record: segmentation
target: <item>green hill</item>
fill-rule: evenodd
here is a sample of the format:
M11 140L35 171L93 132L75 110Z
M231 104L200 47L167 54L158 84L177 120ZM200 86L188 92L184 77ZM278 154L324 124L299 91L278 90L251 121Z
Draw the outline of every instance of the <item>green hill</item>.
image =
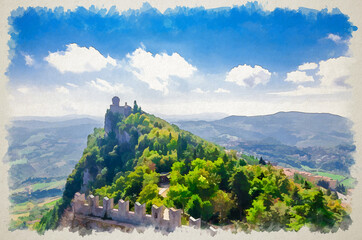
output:
M336 196L329 191L322 190L303 180L296 183L288 179L282 171L264 163L254 165L256 158L250 157L238 158L235 151L226 151L221 147L200 138L150 114L145 113L135 105L130 116L125 116L108 110L106 114L107 133L103 128L95 129L93 134L89 135L86 147L81 158L68 178L62 198L51 211L47 213L35 227L40 232L57 227L64 211L69 206L74 195L78 191L103 197L114 198L116 203L120 199L129 200L131 210L136 201L145 203L148 213L152 204L183 209L183 220L189 216L200 218L206 223L222 225L234 223L236 227L246 230L254 229L258 230L273 229L298 230L307 224L312 230L329 231L335 229L348 227L349 215ZM167 194L159 195L159 185L160 173L169 173L169 183Z

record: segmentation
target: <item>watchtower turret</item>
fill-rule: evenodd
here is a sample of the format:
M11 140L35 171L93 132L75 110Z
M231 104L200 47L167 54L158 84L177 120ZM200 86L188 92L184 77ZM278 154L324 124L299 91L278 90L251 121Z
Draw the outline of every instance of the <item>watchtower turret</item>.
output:
M115 95L112 99L112 105L117 106L119 106L120 98L116 96Z

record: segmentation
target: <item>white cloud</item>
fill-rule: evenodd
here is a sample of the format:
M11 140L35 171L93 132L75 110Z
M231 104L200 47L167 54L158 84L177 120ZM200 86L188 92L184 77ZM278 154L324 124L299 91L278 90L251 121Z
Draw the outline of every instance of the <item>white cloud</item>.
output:
M10 87L10 92L12 96L16 100L9 103L13 111L13 116L59 116L71 114L82 114L98 116L104 116L104 114L111 103L111 100L114 95L118 95L122 100L131 102L135 99L139 100L141 98L136 98L133 92L122 93L122 92L112 93L101 91L87 83L76 88L68 88L66 85L62 86L37 86L33 84L21 87L26 90L26 94L21 92L16 88ZM125 91L129 90L129 87L122 90ZM117 87L116 90L120 90Z
M200 88L195 88L197 89L193 89L191 92L202 94L208 93L208 91L205 91Z
M240 65L232 69L227 73L225 81L229 82L233 82L243 87L253 87L259 84L265 84L270 80L271 74L269 71L257 65L254 67L244 64L245 65Z
M284 80L288 82L298 83L313 82L314 80L315 79L311 76L308 76L305 72L299 71L295 71L287 73L287 78Z
M230 93L230 91L226 89L220 88L219 88L213 92L218 93Z
M318 66L318 64L311 62L313 63L305 63L299 66L298 69L299 70L303 71L308 70L312 70L317 68Z
M72 87L77 88L78 86L78 85L71 83L66 83L67 85Z
M337 58L332 58L325 61L321 61L319 64L319 71L316 73L321 77L320 82L321 80L321 86L326 87L348 87L348 83L345 81L349 79L350 73L350 72L349 68L353 62L352 58L346 57L341 57Z
M89 83L91 86L100 91L108 93L115 93L113 94L131 92L131 89L128 87L124 87L124 85L120 83L112 85L112 84L105 80L98 78L95 81L93 80L90 82Z
M182 78L187 78L191 76L197 69L186 61L186 60L177 53L173 53L171 56L165 53L157 54L153 57L152 53L148 52L141 48L137 48L132 54L127 54L127 58L129 59L129 64L131 68L131 72L140 80L148 84L150 88L156 90L161 91L165 94L169 93L168 92L168 87L169 81L171 76Z
M336 43L342 43L344 42L341 38L340 36L333 34L329 34L327 37L327 39L329 39Z
M99 51L92 47L87 48L85 47L79 47L77 44L73 43L68 45L66 51L58 51L50 54L43 59L46 61L52 66L62 73L68 72L77 73L99 71L107 67L108 64L113 66L117 66L116 60L110 57L111 56L104 57Z
M17 91L21 93L25 94L29 92L29 88L27 87L21 87L17 88Z
M350 86L347 81L350 75L349 66L353 63L353 59L348 57L341 57L337 58L333 58L323 61L319 61L319 67L318 72L315 74L320 77L320 85L313 87L304 87L300 85L295 90L282 92L274 92L268 94L283 96L295 96L314 95L318 95L335 94L348 92L350 90Z
M25 63L27 66L32 66L34 63L34 59L29 55L24 55Z
M65 94L69 94L69 89L65 88L67 87L61 86L60 87L56 87L56 91L59 93Z
M345 92L349 89L341 88L336 88L316 87L306 87L299 85L296 90L281 92L276 92L268 93L272 95L285 96L299 96L318 95L323 95L341 93Z

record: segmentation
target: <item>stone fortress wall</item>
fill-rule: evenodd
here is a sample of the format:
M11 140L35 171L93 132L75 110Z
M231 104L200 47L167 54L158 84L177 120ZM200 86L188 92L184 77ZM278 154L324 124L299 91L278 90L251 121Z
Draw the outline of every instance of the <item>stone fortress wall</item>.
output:
M172 231L181 226L181 209L165 208L164 206L158 207L154 205L152 206L151 215L146 214L146 208L145 204L135 203L135 212L129 211L129 201L119 200L118 205L118 209L114 209L114 200L107 197L103 198L103 206L99 206L99 197L97 196L89 195L86 201L85 195L77 192L74 197L72 206L74 214L79 215L96 217L102 219L110 219L119 222L130 224L136 227L139 226L153 226L168 231ZM195 219L190 216L189 225L190 227L199 228L201 227L201 219Z

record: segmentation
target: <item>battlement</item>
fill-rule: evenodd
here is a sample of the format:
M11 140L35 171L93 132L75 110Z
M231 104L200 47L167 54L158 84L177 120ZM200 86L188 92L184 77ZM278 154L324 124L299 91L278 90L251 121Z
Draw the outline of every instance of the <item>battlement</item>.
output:
M110 219L115 221L134 225L135 226L152 226L169 231L173 231L177 227L181 227L181 210L172 208L168 209L163 206L158 207L154 205L152 206L151 215L146 214L146 208L145 204L135 203L135 212L129 211L129 201L119 200L118 203L118 209L114 209L114 199L105 197L103 199L103 206L99 206L99 196L89 195L86 201L85 195L77 192L74 197L72 208L74 213L80 215L96 217L104 219ZM201 220L190 218L190 226L200 228ZM196 220L197 224L194 223Z

